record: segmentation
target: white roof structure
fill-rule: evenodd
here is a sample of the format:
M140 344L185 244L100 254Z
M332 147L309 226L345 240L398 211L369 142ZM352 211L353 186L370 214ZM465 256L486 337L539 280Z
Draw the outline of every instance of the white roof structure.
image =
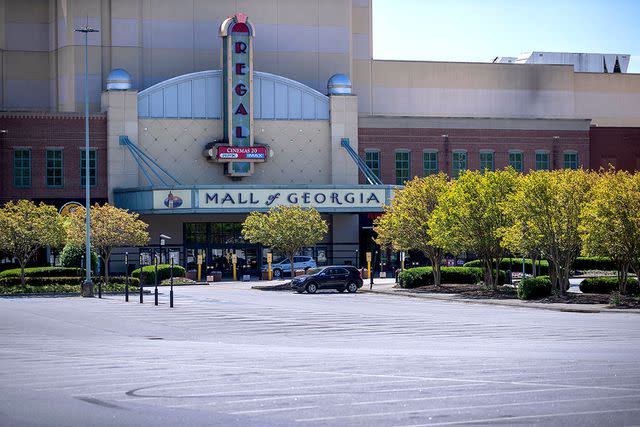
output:
M576 72L617 73L626 73L628 68L630 58L630 54L612 54L588 53L549 52L534 51L521 54L517 58L511 57L497 57L491 62L498 63L537 64L550 64L573 65Z

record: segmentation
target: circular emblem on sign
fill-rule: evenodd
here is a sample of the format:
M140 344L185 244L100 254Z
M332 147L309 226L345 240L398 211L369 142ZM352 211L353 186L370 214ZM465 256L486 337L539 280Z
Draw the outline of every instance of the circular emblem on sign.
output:
M170 191L167 197L164 201L165 206L168 208L176 208L180 207L183 203L183 201L180 197L173 195L171 191Z
M77 210L78 208L82 208L84 206L83 205L77 202L68 202L61 207L59 211L59 214L63 216L67 216L71 214Z

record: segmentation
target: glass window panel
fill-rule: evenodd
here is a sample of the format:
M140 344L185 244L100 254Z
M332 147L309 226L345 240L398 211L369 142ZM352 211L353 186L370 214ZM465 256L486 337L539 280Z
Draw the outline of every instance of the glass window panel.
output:
M54 150L50 149L46 151L46 185L49 187L63 187L63 154L62 150Z
M378 178L380 178L380 153L377 151L365 151L365 163Z
M523 170L523 153L519 152L511 152L513 153L509 153L509 164L512 168L518 172L522 172Z
M423 152L423 176L427 176L439 173L438 172L438 152Z
M410 172L410 152L395 152L395 163L396 181L396 185L403 185L409 180Z
M480 170L481 172L486 170L493 171L494 171L494 153L492 152L481 152L480 155Z
M549 153L545 152L538 152L537 154L536 152L535 169L538 170L549 170Z
M577 169L578 167L578 157L577 153L564 153L564 168L569 169Z
M205 244L207 241L207 223L185 223L186 234L185 239L187 243L192 243Z
M453 178L458 178L463 171L467 169L467 152L454 152L452 158L452 174Z
M89 173L90 181L89 183L91 187L96 186L97 182L97 152L93 149L89 149ZM80 180L81 186L86 186L86 165L85 167L86 151L81 149L80 154L80 174L81 178Z
M26 188L31 186L31 149L18 149L14 151L14 186L20 188Z

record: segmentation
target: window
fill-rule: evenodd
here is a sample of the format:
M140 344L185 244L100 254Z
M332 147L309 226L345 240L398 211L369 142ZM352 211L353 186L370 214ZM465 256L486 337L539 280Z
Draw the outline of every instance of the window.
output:
M16 149L14 152L14 186L20 188L27 188L31 186L31 149Z
M467 169L467 153L463 151L457 151L453 152L452 161L452 178L458 178L463 171Z
M521 152L510 152L509 155L509 164L515 171L519 172L523 172L523 153Z
M480 171L484 173L485 170L494 171L494 153L491 151L481 151L480 154Z
M185 223L185 241L188 243L199 243L204 244L207 240L207 223Z
M396 185L404 185L405 181L409 181L410 171L410 152L406 151L396 152L395 157Z
M536 170L549 170L549 153L540 151L536 152L535 167Z
M578 156L577 152L565 152L564 155L564 168L567 169L578 169Z
M378 178L380 178L380 151L365 151L365 163Z
M47 187L63 187L63 154L62 150L58 149L47 149L46 152L46 183Z
M423 176L427 176L439 173L438 172L438 153L434 151L424 151L423 154Z
M91 187L96 186L97 182L97 154L96 150L92 149L89 152L89 173L90 181L89 183ZM86 186L86 169L85 162L86 156L86 152L83 148L80 153L80 162L81 178L80 182L82 187Z

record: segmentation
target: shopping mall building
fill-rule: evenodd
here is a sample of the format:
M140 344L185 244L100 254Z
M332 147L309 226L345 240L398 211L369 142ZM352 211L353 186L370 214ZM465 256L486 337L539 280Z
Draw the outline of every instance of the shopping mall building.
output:
M84 203L84 88L85 56L84 35L73 30L87 24L100 31L88 34L88 70L90 117L90 182L93 202L108 202L139 213L150 224L151 244L143 253L157 249L164 234L163 252L190 268L200 254L209 268L220 268L220 261L235 253L246 266L246 273L258 274L266 249L243 241L239 226L249 212L285 204L317 208L330 225L325 241L304 251L320 264L341 263L362 264L365 252L374 249L371 224L392 196L393 188L408 179L442 171L454 176L466 169L514 167L518 170L613 166L630 170L640 169L640 75L608 72L575 72L574 66L533 63L457 63L372 60L371 0L259 0L166 2L162 1L36 0L29 2L0 1L0 53L2 57L0 97L0 201L23 198L46 201L59 207L70 201ZM604 70L621 70L609 61L619 59L604 54ZM395 261L392 255L375 260L390 268ZM121 262L122 254L115 254L113 264Z

